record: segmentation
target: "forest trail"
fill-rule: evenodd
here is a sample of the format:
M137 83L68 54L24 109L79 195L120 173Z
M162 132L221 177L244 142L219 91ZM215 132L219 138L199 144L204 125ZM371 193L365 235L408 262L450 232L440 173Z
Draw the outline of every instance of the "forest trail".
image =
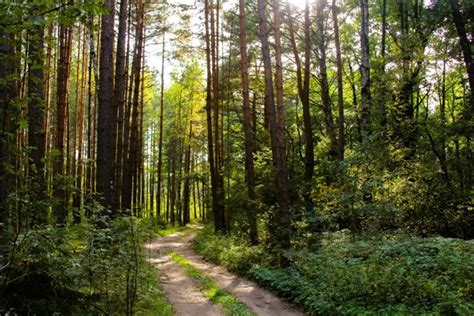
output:
M169 300L177 315L223 315L227 314L217 305L211 302L200 292L199 285L196 281L187 276L185 270L169 256L169 252L175 252L187 259L191 264L205 275L213 279L219 287L235 296L255 314L260 316L282 316L305 315L294 309L273 294L261 288L255 283L230 273L225 269L212 263L205 261L190 248L195 235L194 230L202 227L194 226L186 231L174 233L168 236L152 239L143 246L149 261L153 264L159 274L159 281L162 285Z

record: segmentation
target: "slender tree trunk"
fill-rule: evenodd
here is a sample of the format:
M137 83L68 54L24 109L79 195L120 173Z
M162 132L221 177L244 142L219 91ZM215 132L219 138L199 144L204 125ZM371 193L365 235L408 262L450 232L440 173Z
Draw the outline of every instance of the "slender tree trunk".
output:
M382 28L381 51L381 56L382 60L381 71L381 91L379 111L381 128L383 128L387 125L386 108L385 104L386 102L386 78L385 74L386 60L386 41L387 19L387 9L386 0L382 0Z
M210 9L210 38L211 72L212 96L211 100L213 113L214 151L214 167L216 195L213 199L213 203L216 207L214 217L215 215L215 230L224 233L229 232L226 224L225 211L225 197L224 186L223 163L223 146L221 134L223 126L219 122L222 117L219 113L220 107L219 74L219 4L219 0L216 0L216 4L213 4Z
M294 28L294 23L290 7L288 4L289 12L289 21L288 21L290 40L295 60L297 77L297 84L298 92L303 108L303 124L305 148L305 154L304 161L305 167L303 179L304 181L303 197L305 201L307 210L311 210L313 206L311 197L312 181L314 170L314 156L313 133L312 128L309 97L310 69L311 59L310 16L309 0L307 0L305 5L304 32L304 69L303 71L299 55L299 49L296 42L296 38Z
M361 27L361 71L361 108L360 113L361 133L362 141L366 141L371 132L370 121L371 100L370 85L370 77L369 44L369 25L368 0L360 0L360 5L362 18Z
M328 77L327 75L326 52L326 38L324 24L325 26L325 19L323 15L325 8L327 5L326 0L323 0L318 3L316 16L318 33L318 48L319 53L318 60L320 76L321 94L324 116L325 130L330 142L330 146L328 154L329 159L333 160L337 155L338 148L331 105Z
M171 189L170 191L171 177L171 163L170 150L168 150L167 169L167 180L166 199L166 222L169 223L170 221L170 197Z
M183 201L183 225L189 224L190 220L190 178L191 150L192 132L193 128L192 121L192 112L189 121L189 135L187 143L185 155L184 170L184 176Z
M131 199L133 196L133 209L137 211L138 193L137 189L138 185L138 170L139 150L141 150L138 143L140 135L139 136L140 114L140 93L142 68L142 61L144 41L144 34L143 30L144 26L144 5L142 0L139 0L137 15L137 22L135 50L135 54L133 64L133 91L132 102L131 125L128 159L125 173L123 188L129 191L123 193L125 202L124 207L131 209L132 203Z
M116 122L114 130L117 134L113 136L116 144L114 147L116 152L114 169L115 185L113 209L121 209L122 174L123 162L123 132L124 114L126 107L126 100L127 74L126 63L127 57L126 52L127 36L128 0L120 0L119 20L115 66L114 93L113 99Z
M171 188L169 188L170 192L170 219L173 227L175 226L176 222L175 210L176 194L176 146L177 148L176 140L173 140L171 144L170 154L171 158Z
M0 169L0 221L5 224L0 226L0 233L2 233L4 228L9 222L10 218L6 203L7 197L11 189L9 185L11 177L11 173L7 171L7 167L10 163L11 157L11 146L13 141L12 136L12 125L15 120L13 103L17 93L16 84L16 80L2 80L0 83ZM0 25L0 78L8 78L15 73L16 62L15 58L14 35L9 32Z
M164 76L165 54L165 39L166 33L163 27L162 44L161 69L160 96L160 110L159 133L158 156L158 169L157 174L158 172L157 189L157 216L160 216L161 212L162 181L162 161L163 139L163 131L164 109Z
M213 120L212 116L213 102L213 85L212 60L214 57L211 47L211 42L213 39L210 34L211 25L209 17L210 11L209 0L205 0L205 30L206 52L206 75L207 79L206 88L206 115L207 129L208 151L208 159L211 178L212 202L212 207L214 218L215 232L219 233L223 232L222 221L221 215L222 215L222 201L219 200L221 195L220 193L217 169L216 152L218 150L215 146L213 133Z
M80 223L81 219L81 215L80 211L82 206L83 190L83 178L85 177L84 170L83 148L84 134L84 125L85 105L86 83L86 78L88 58L86 46L87 42L86 35L84 30L83 44L82 49L82 67L81 71L82 75L81 77L80 98L79 104L80 108L77 126L78 126L78 146L77 150L78 154L78 165L76 179L76 191L73 197L73 210L74 208L73 219L74 223L76 224Z
M338 158L340 161L344 160L345 143L344 128L344 106L343 83L343 65L342 61L341 52L339 32L338 13L339 9L336 4L336 0L333 0L332 6L332 10L334 29L334 35L336 51L337 80L338 102L338 111L339 115L338 120Z
M256 220L256 209L255 178L253 156L254 144L252 130L252 126L250 109L249 90L249 78L248 71L249 65L248 61L247 48L246 19L245 4L245 0L239 0L240 24L240 62L242 86L243 108L243 119L245 142L245 164L248 200L246 209L250 230L250 242L254 245L258 243L258 234Z
M193 155L191 159L191 174L193 175L193 179L191 183L192 196L193 202L193 209L194 217L195 221L198 217L197 214L197 208L196 189L196 183L195 176L194 176L196 171L195 167L196 163L196 154L193 153Z
M286 249L290 248L288 199L287 172L284 131L284 118L282 102L281 77L281 68L280 25L280 13L278 0L273 0L272 3L274 15L275 49L277 64L276 70L277 86L277 104L275 107L275 95L273 86L272 69L268 37L267 19L265 13L265 0L258 0L259 34L261 45L262 55L264 66L265 90L268 111L268 115L273 161L275 168L275 179L279 204L274 219L272 230L273 238L279 248ZM281 264L285 267L288 263L284 256L281 256Z
M68 95L70 76L70 60L69 58L72 46L71 38L72 34L68 27L60 24L59 31L59 56L57 70L57 83L56 88L57 92L56 100L57 104L56 113L56 127L55 148L57 152L53 167L56 184L55 195L58 198L59 202L55 209L56 213L56 220L58 224L62 225L66 224L67 218L67 212L66 193L64 187L66 185L64 177L66 175L65 164L65 135L67 123L67 111L69 100L69 93Z

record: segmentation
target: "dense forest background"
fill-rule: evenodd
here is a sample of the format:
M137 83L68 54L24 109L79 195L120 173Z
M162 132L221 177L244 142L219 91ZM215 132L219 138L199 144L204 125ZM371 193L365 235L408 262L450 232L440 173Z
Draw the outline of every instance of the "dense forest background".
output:
M153 274L140 256L140 245L157 227L182 226L198 219L213 226L198 236L196 248L205 256L253 278L314 313L407 312L452 312L466 315L474 310L474 272L472 267L474 227L473 155L474 73L473 53L474 3L469 0L319 0L302 3L274 0L225 1L209 0L171 4L164 1L125 0L87 1L9 1L0 2L0 310L53 312L87 309L97 312L133 314L136 310L164 308L148 300L161 289L153 287Z

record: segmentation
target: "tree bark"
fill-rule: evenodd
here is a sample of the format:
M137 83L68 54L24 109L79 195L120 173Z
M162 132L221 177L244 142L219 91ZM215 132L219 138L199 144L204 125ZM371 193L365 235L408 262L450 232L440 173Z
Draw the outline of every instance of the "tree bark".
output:
M240 43L240 60L242 87L243 109L243 120L245 143L245 165L248 199L246 209L249 226L249 235L251 244L255 246L258 242L258 235L256 219L256 209L255 179L253 155L254 146L250 108L249 91L249 78L248 71L249 65L247 51L246 15L245 4L245 0L239 0L239 27L240 31L239 35Z
M337 80L338 104L338 115L339 113L338 122L338 158L340 161L344 160L345 143L344 128L344 106L343 83L343 66L341 54L339 31L338 15L339 9L336 4L336 0L333 0L332 6L332 10L334 30L334 35L336 51Z
M30 149L29 156L30 160L29 171L32 185L31 192L34 201L43 202L46 198L46 183L44 166L45 150L45 141L44 118L45 109L44 88L44 55L43 51L44 47L44 25L35 25L28 32L28 43L29 41L28 54L29 59L28 68L28 145ZM47 223L47 208L45 204L40 203L31 215L32 224L43 224Z
M116 131L116 135L113 135L115 157L114 174L114 181L115 185L114 196L113 209L117 210L121 208L121 199L123 159L123 143L124 131L123 133L124 114L126 107L126 98L127 76L126 61L127 57L126 52L126 43L128 11L128 0L120 0L118 35L117 40L117 49L115 65L114 94L113 98L115 115L116 121L114 131Z
M318 61L320 76L321 94L324 116L325 130L330 142L330 146L328 154L329 159L332 160L337 157L338 148L331 105L331 101L329 92L329 85L327 73L326 54L326 38L324 24L325 23L324 19L323 12L327 4L326 0L323 0L318 3L316 16L318 35L318 50L319 52Z
M387 13L386 0L382 0L382 27L381 50L381 56L382 60L381 71L381 92L379 110L380 120L380 124L383 129L386 125L387 121L386 112L386 81L385 75L386 59L386 41L387 19Z
M474 66L472 53L471 48L471 44L467 36L465 25L463 18L460 11L459 4L458 0L450 0L450 4L454 22L459 39L460 44L463 54L464 61L468 76L468 78L471 94L471 106L474 110L474 99L472 95L474 94Z
M114 10L115 0L105 0L104 7L109 11L102 16L101 27L99 79L98 113L97 136L97 167L96 171L97 187L97 191L101 195L103 206L110 210L113 204L113 192L115 188L114 169L113 171L114 161L114 141L113 141L116 117L113 100L113 69L114 23Z
M158 167L157 174L158 172L157 189L157 216L160 216L161 212L161 207L162 201L161 203L162 179L162 161L163 139L163 131L164 109L164 73L165 51L165 39L166 33L163 27L162 44L161 69L160 96L160 108L159 131L158 157Z
M260 37L262 55L264 66L265 94L268 112L268 120L271 142L273 163L275 168L275 179L278 198L278 207L274 219L274 223L269 223L274 226L271 229L275 243L280 249L289 249L290 246L289 225L287 173L286 154L284 134L284 117L283 110L281 85L277 85L278 95L276 107L275 104L275 97L272 74L272 69L268 37L267 19L265 13L265 0L258 0L259 37ZM281 54L280 39L280 17L279 4L278 0L273 0L272 2L274 17L275 47L276 55ZM281 55L276 57L277 63L277 71L276 78L281 81ZM286 266L288 263L287 259L281 254L280 260L282 266Z
M309 93L311 56L310 19L310 12L309 1L306 0L304 18L304 70L302 70L301 61L299 55L294 28L294 22L290 10L289 15L289 22L288 24L291 44L295 60L297 77L297 86L300 99L302 103L303 113L303 125L305 148L305 155L304 159L305 167L303 179L304 181L303 197L305 201L307 210L312 209L313 205L311 197L312 181L314 170L314 154L313 135L311 119Z
M55 208L56 214L56 220L58 224L62 225L66 224L67 218L67 212L66 193L64 187L66 183L64 177L66 173L64 164L65 156L65 138L67 122L67 111L69 100L70 64L70 60L72 45L72 33L70 29L64 25L60 25L59 30L59 56L57 68L57 94L56 99L57 103L56 114L56 126L55 147L57 154L53 164L53 175L56 177L55 194L59 201Z
M360 0L361 16L362 16L361 25L361 30L360 34L361 38L361 69L360 67L361 75L361 107L360 114L361 134L362 142L366 141L371 132L370 120L371 102L370 82L369 37L369 25L368 0Z

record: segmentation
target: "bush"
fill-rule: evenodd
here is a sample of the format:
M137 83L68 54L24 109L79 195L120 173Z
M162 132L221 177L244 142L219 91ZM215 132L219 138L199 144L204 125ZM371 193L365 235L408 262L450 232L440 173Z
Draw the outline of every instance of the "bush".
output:
M171 315L172 311L156 281L156 273L142 257L140 251L140 242L152 234L148 229L140 229L135 218L121 217L98 228L94 223L68 227L52 227L36 228L20 235L12 235L3 242L5 248L1 249L6 260L0 260L1 273L0 278L0 312L12 309L21 314L25 313L48 314L58 313L71 314L150 314Z
M386 236L382 238L352 242L348 232L327 233L322 236L319 251L300 250L287 253L292 263L290 268L283 269L269 265L267 258L261 247L250 247L230 237L213 237L210 231L199 233L195 249L206 258L254 278L259 283L303 307L309 312L316 315L393 314L455 314L466 315L474 313L474 243L467 241L439 237L433 238L417 238L404 235ZM237 254L243 254L241 259Z
M214 235L210 226L207 226L197 234L193 244L193 249L202 255L206 259L217 263L225 267L230 271L241 273L245 273L247 271L254 265L261 262L263 257L263 252L261 247L257 246L253 246L232 236Z

